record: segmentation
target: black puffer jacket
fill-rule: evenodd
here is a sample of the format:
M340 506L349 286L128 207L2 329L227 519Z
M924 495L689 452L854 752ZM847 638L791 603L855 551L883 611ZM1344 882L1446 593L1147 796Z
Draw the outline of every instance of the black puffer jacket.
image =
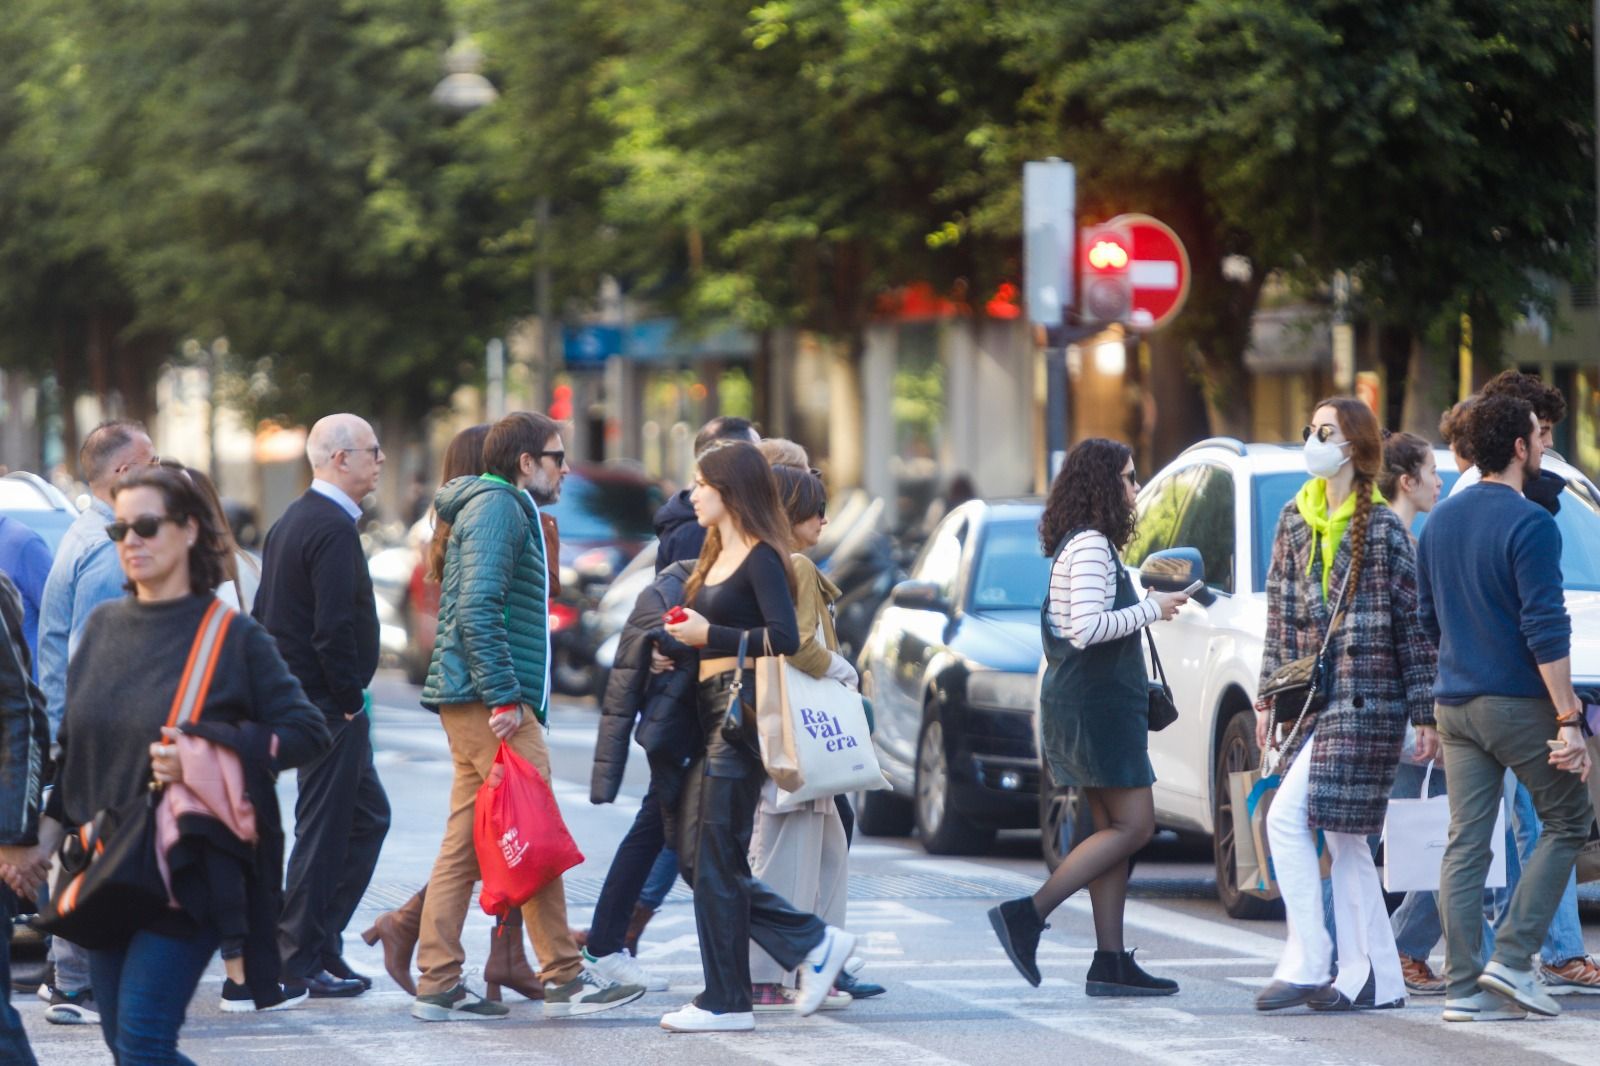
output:
M699 524L690 499L690 490L682 490L669 499L657 512L654 519L654 525L658 540L655 566L658 575L672 564L682 561L694 562L700 554L707 532Z
M698 747L700 739L695 700L698 656L695 650L668 637L661 631L662 616L668 609L681 604L684 585L693 569L692 562L677 562L664 569L650 586L641 592L621 634L613 666L603 698L591 784L591 803L613 803L620 789L636 718L654 700L670 700L676 713L669 717L682 726L686 751ZM652 644L676 662L674 670L660 674L650 673Z
M32 679L28 648L25 640L23 602L17 589L5 574L0 572L0 845L31 845L36 843L41 801L41 785L45 777L49 743L44 697Z

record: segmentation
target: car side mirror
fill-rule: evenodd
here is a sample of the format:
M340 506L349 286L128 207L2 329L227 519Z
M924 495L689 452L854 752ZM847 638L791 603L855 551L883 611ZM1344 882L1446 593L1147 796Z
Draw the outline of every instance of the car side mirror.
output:
M1204 580L1204 562L1198 550L1190 547L1178 547L1152 553L1140 565L1140 582L1146 589L1168 593L1183 591L1195 582ZM1215 602L1215 595L1204 585L1191 598L1207 607Z
M928 581L908 580L896 585L890 593L890 602L895 606L909 609L932 611L944 614L949 614L950 605L945 601L937 584Z

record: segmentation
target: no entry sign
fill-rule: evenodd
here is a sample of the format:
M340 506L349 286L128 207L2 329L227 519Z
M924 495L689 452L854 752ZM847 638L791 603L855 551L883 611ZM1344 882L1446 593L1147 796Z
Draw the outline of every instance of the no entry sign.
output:
M1115 217L1111 223L1125 228L1131 238L1132 256L1129 272L1132 288L1132 307L1129 324L1134 330L1148 331L1161 327L1181 309L1186 299L1190 283L1190 264L1183 244L1171 228L1157 219L1143 214L1126 214Z

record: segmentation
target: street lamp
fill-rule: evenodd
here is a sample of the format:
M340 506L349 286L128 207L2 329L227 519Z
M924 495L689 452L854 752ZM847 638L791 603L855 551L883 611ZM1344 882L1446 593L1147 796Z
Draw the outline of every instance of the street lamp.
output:
M492 83L480 73L484 54L467 34L460 34L446 53L444 63L447 73L430 94L436 105L463 116L498 101L500 95ZM547 407L553 394L553 382L556 364L555 345L552 340L550 296L551 284L548 249L551 203L548 195L537 196L535 209L536 251L535 312L539 320L540 350L540 375L538 407ZM491 342L487 357L489 414L492 419L503 415L504 379L504 345L497 339ZM495 410L497 396L502 410Z

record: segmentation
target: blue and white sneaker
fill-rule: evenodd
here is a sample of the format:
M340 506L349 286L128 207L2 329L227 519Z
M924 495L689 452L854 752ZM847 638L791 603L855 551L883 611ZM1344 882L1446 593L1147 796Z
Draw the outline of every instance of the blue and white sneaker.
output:
M857 943L857 937L841 929L829 926L822 941L808 954L799 968L800 988L794 1002L794 1010L802 1016L809 1016L821 1007Z

